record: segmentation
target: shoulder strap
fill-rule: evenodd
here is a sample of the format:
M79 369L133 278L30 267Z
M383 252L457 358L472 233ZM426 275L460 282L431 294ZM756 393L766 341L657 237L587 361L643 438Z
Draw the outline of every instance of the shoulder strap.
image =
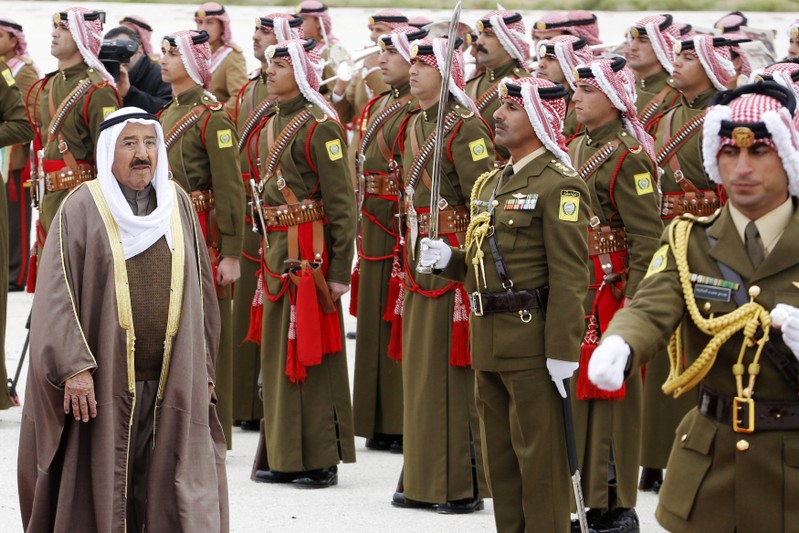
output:
M415 129L416 124L420 115L416 115L411 125L410 137L411 143L411 147L415 155L414 159L407 174L405 181L406 188L415 189L418 183L419 178L422 178L427 187L431 187L432 180L426 169L426 165L433 152L437 130L433 130L420 148ZM443 134L448 135L455 127L462 122L464 118L461 113L456 110L449 113L444 121Z
M481 114L485 109L494 99L498 97L498 92L497 90L502 80L500 79L490 86L479 98L475 103L476 107Z
M667 95L671 91L672 87L667 84L667 85L653 97L639 114L639 119L642 125L646 126L646 125L655 115L662 105Z
M205 104L200 104L193 108L177 122L173 126L165 136L164 142L166 147L167 153L175 144L188 130L191 126L195 124L208 108Z

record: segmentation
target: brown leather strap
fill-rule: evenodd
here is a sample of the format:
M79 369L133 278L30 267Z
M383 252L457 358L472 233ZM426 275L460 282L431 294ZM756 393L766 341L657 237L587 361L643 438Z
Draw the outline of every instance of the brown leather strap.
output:
M387 162L391 162L394 158L392 151L388 145L385 136L384 129L381 125L376 134L376 139L380 153ZM393 111L385 116L380 118L381 123L383 123L398 113L411 100L412 96L411 94L401 97L397 102L401 104Z
M211 188L206 190L199 190L191 191L189 194L196 212L199 213L211 211L215 209L215 201L213 191Z
M203 103L194 107L181 118L177 121L165 136L165 145L168 152L175 144L188 130L192 125L198 121L207 108Z
M54 103L53 89L48 92L48 106L51 117L51 121L57 121L55 129L52 126L48 128L48 144L57 139L58 141L58 150L65 164L75 173L79 174L79 166L76 159L69 149L69 147L60 130L64 120L83 94L93 84L87 77L78 83L78 84L59 105L57 110Z
M418 139L416 131L416 125L418 121L421 114L417 114L417 115L413 117L410 127L411 135L410 134L411 142L411 148L414 154L418 154L420 148ZM432 181L431 177L427 171L425 166L422 172L422 180L428 188L428 189L432 189Z
M498 97L498 87L502 80L500 79L493 84L476 100L475 104L479 112L482 113L492 100Z
M66 166L59 170L45 173L44 181L47 192L52 192L71 189L84 182L89 181L95 178L94 168L90 165L76 163L75 167Z
M601 258L612 253L627 250L627 240L624 228L612 228L609 226L602 226L595 228L589 228L588 233L588 256L599 256Z
M653 97L639 114L639 119L642 125L646 126L646 125L654 116L665 100L666 97L673 88L667 84L667 85Z

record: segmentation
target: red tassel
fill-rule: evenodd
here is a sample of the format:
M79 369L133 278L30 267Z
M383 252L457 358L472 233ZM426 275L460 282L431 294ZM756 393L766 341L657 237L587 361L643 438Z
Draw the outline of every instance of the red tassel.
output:
M264 294L264 290L262 270L260 270L256 273L257 279L257 285L253 298L250 311L250 320L247 335L244 340L258 344L261 344L262 338L263 303Z
M455 367L469 367L471 364L471 357L469 349L469 335L468 316L469 312L465 304L462 293L463 289L459 287L454 290L453 324L449 365Z
M598 325L596 317L592 315L580 352L580 359L576 389L576 395L578 400L619 400L625 398L626 384L616 391L608 391L600 389L589 380L587 374L588 365L592 354L598 345L599 340L598 331Z
M296 316L296 305L291 303L290 310L290 319L287 343L286 366L285 372L287 376L292 383L296 383L304 381L307 376L307 369L299 361L297 343Z
M402 313L404 305L405 288L404 284L400 282L398 291L399 291L393 310L391 317L391 332L388 349L388 357L400 363L402 359Z
M404 272L403 272L399 262L399 248L395 248L391 274L389 279L388 292L385 310L384 311L383 320L387 322L392 322L396 305L400 292L400 287L404 280Z
M358 258L351 275L350 285L351 285L350 295L349 312L351 316L356 317L358 316L358 299L359 291L360 269L360 261Z
M38 261L37 254L37 248L38 247L34 246L29 259L28 274L26 282L26 292L31 294L35 292L37 275L37 265Z
M301 279L297 289L296 304L297 356L300 363L305 366L321 364L323 349L320 327L322 323L322 312L318 302L315 282L309 266L303 265Z

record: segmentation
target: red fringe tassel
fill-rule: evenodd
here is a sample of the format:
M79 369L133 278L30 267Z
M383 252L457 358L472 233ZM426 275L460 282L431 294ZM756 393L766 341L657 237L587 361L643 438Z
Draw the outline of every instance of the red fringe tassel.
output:
M356 317L358 316L358 299L359 291L360 269L360 259L358 259L351 275L350 285L351 285L350 295L349 312L351 316Z

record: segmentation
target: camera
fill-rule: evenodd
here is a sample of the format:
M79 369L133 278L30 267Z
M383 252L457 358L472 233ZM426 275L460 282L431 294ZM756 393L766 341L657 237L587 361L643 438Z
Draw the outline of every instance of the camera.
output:
M119 80L120 64L129 64L130 58L138 51L138 44L132 40L120 39L106 40L102 43L99 53L99 58L102 63L115 80Z

